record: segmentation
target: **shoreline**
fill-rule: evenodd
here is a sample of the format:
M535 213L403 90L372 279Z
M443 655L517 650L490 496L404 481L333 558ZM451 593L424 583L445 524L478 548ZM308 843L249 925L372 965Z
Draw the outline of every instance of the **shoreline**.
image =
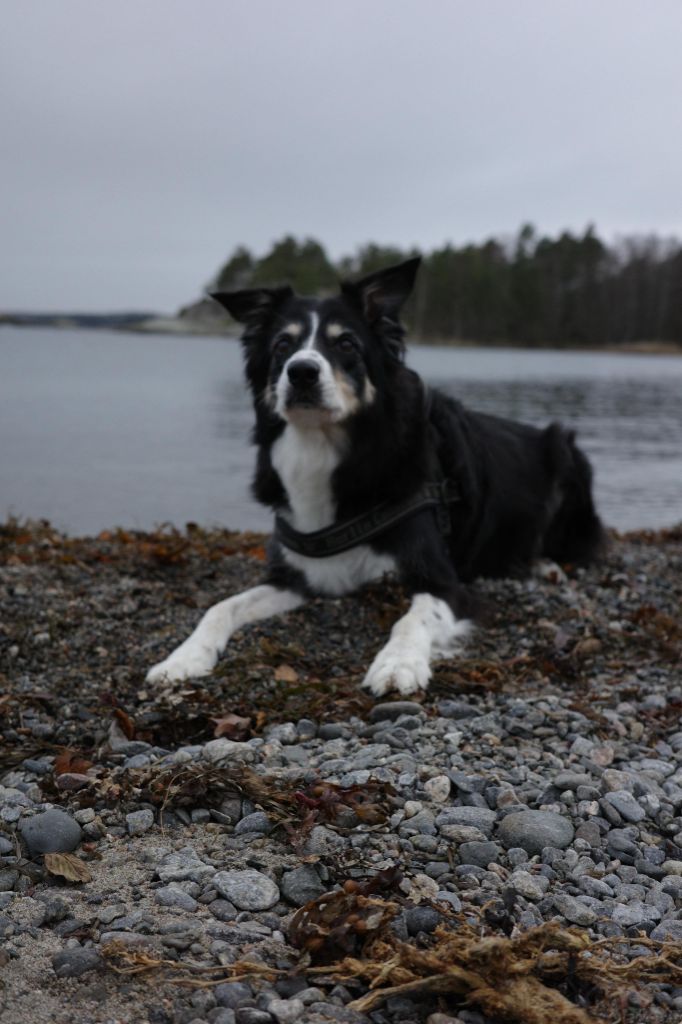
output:
M232 334L228 329L216 327L212 325L171 316L150 316L148 320L125 324L108 322L81 324L67 318L57 318L28 323L15 320L8 316L0 315L0 330L5 326L27 329L38 328L51 328L61 330L88 330L158 335L223 338L228 341L239 342L238 326ZM504 342L485 343L461 339L430 339L422 342L408 337L408 345L412 347L469 348L484 350L513 350L522 351L612 354L617 355L682 356L682 346L673 342L657 341L638 341L599 346L559 345L553 346L548 342L542 345L521 345Z
M475 586L485 606L485 621L458 656L436 663L428 692L374 701L360 686L366 668L404 606L402 590L388 580L345 598L323 600L237 633L212 676L154 689L144 682L144 671L187 635L207 606L258 581L264 557L263 535L217 530L102 531L97 537L68 538L46 524L9 521L0 527L0 936L0 1024L306 1024L472 1024L500 1020L485 992L507 990L511 963L553 1008L546 1018L581 1022L607 1018L621 973L627 972L626 1024L678 1024L682 1002L669 966L682 960L682 626L682 526L612 536L604 561L565 580L484 580ZM58 835L85 880L76 883L51 872L41 852ZM482 984L434 994L429 978L474 970ZM535 969L547 947L557 951L551 985ZM527 1002L508 999L504 1018L527 1024ZM389 950L397 963L381 981ZM408 979L413 988L398 995L391 989Z

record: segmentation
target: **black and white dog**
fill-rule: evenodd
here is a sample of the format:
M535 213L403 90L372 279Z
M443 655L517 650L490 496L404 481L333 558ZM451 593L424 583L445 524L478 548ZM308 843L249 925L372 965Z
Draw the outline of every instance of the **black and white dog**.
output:
M470 629L466 583L477 577L527 574L537 558L583 565L597 555L603 532L591 496L591 466L570 435L555 423L543 430L467 410L456 401L426 387L418 375L404 365L404 332L398 321L399 310L412 289L419 262L415 259L342 285L338 296L319 300L297 297L288 286L213 295L245 328L243 340L247 376L255 404L257 461L253 490L256 498L276 512L276 524L264 583L210 607L191 636L147 675L148 682L194 678L210 673L234 631L251 622L294 609L312 595L343 595L389 572L397 573L412 599L408 612L394 624L389 640L370 665L363 684L376 696L394 689L405 695L428 687L431 660L456 654Z

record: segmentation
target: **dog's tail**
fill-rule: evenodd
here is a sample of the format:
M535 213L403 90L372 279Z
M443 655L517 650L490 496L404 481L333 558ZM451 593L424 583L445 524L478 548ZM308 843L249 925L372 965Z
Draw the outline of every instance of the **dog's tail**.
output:
M549 521L545 534L542 555L556 562L565 564L586 565L598 559L605 547L605 535L603 526L595 508L592 491L592 468L588 459L575 442L575 434L554 423L545 430L546 457L557 485L557 503Z

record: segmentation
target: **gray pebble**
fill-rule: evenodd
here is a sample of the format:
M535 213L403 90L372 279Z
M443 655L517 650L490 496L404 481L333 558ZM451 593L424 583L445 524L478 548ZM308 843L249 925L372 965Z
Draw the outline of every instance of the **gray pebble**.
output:
M256 870L249 869L240 871L219 871L211 878L211 884L223 896L241 910L266 910L273 906L280 899L279 887L266 875Z
M594 911L574 897L564 893L557 893L554 897L553 903L556 910L560 914L571 923L585 927L591 925L595 921L597 916Z
M31 857L41 854L55 852L71 852L75 850L82 838L82 830L75 820L66 812L55 808L37 814L22 821L19 827Z
M634 823L641 821L646 815L643 809L632 794L625 790L616 790L606 794L604 799L616 809L620 815L628 821Z
M53 956L52 965L56 975L61 978L74 977L79 977L85 973L99 967L102 961L98 951L92 947L88 948L75 947L63 950Z
M482 842L466 842L461 844L458 848L458 853L462 864L473 864L483 867L487 867L489 863L498 862L501 852L501 848L497 843L490 841L484 841ZM525 853L523 859L527 859Z
M242 818L235 827L234 834L239 835L248 832L257 832L263 834L269 834L272 830L274 826L272 821L266 813L262 811L257 811Z
M662 942L667 941L682 942L682 920L678 919L669 919L662 922L654 927L650 934L650 938Z
M170 907L176 907L191 912L195 911L198 905L197 901L187 893L181 889L172 886L168 886L157 889L154 894L155 902L161 906Z
M154 815L152 809L146 808L126 814L126 822L128 833L133 836L141 835L148 831L154 824Z
M160 880L166 882L188 880L202 882L215 873L215 868L201 861L192 847L185 847L179 851L168 854L163 858L156 870Z
M392 721L398 718L402 715L423 715L423 709L421 705L415 702L409 701L395 701L391 702L383 702L375 704L370 710L369 715L369 721L373 723L386 720Z
M435 821L436 827L440 829L444 825L463 825L477 828L488 837L492 834L497 815L495 811L477 807L463 806L461 807L451 807L444 810L438 815Z
M282 895L286 900L296 906L302 906L308 902L319 897L326 891L313 865L303 865L290 871L283 873L280 882L280 887Z
M217 1002L219 1006L236 1009L247 1000L251 999L253 994L251 988L248 984L241 982L228 982L217 985L213 991Z
M566 848L572 841L574 836L574 828L567 818L553 812L532 810L509 813L499 825L497 835L505 847L520 847L531 855L541 853L544 847Z

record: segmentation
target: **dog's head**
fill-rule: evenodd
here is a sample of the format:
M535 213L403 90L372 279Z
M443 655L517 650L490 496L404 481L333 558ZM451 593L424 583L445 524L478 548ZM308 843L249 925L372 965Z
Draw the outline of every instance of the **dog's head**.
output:
M404 354L403 331L398 318L401 307L411 292L420 260L416 258L372 274L354 282L342 282L337 296L320 300L296 296L289 287L251 289L243 291L213 293L212 297L225 307L234 318L246 326L243 336L247 375L257 406L284 421L311 427L341 422L373 404L380 379L384 379L387 365L401 363Z

